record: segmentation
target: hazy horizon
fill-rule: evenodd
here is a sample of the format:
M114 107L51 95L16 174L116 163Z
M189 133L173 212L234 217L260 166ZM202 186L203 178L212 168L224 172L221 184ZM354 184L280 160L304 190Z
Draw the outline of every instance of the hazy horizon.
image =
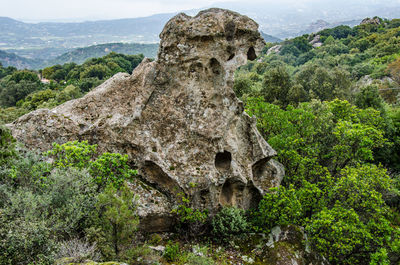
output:
M248 6L249 9L259 6L268 9L281 9L296 8L300 10L304 7L325 5L337 8L344 4L360 5L360 7L367 5L378 5L385 4L389 5L400 6L400 0L386 0L382 1L376 0L355 0L351 1L339 0L326 0L322 1L314 0L285 0L277 2L273 0L211 0L185 1L186 0L171 0L165 1L161 0L153 1L131 0L87 0L83 2L82 0L38 0L34 1L24 0L0 0L1 7L0 16L7 17L26 22L78 22L96 20L102 20L144 17L156 14L165 13L173 13L188 10L199 9L211 7L222 7L227 8L232 7L233 11L236 5Z

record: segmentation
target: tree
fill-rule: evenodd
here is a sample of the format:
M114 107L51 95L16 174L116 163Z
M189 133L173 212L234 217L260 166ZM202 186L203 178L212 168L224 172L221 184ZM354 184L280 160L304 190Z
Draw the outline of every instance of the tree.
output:
M384 111L384 102L379 93L378 88L378 87L374 85L371 85L367 86L361 87L360 92L356 94L355 103L356 106L363 109L371 107L382 112Z
M23 99L32 92L37 91L40 87L40 83L33 81L25 80L21 80L17 82L13 80L8 81L2 80L0 83L0 105L7 107L15 106L18 101Z
M388 65L387 69L393 79L399 84L400 84L400 58L398 58L398 59Z
M278 105L285 106L288 104L288 100L287 96L292 84L289 73L288 73L286 68L282 66L280 66L271 69L264 73L261 93L264 98L266 102L276 102Z
M98 215L97 218L97 224L88 231L89 235L93 240L97 241L97 245L100 249L105 257L112 259L120 257L122 253L130 248L131 246L136 229L139 222L136 212L136 208L134 200L135 196L126 184L119 190L110 185L99 196L97 206Z
M25 70L21 70L23 71L18 71L13 73L10 78L10 81L14 81L14 82L18 83L22 81L36 82L36 83L40 82L39 78L37 74L31 71Z

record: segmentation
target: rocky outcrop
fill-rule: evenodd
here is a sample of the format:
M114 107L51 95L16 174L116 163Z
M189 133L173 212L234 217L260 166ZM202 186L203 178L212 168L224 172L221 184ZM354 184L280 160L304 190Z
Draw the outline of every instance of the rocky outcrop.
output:
M369 25L367 24L376 25L380 25L381 23L381 19L379 17L375 17L373 18L366 18L361 21L360 25Z
M268 49L267 54L268 55L269 55L273 53L279 54L280 52L281 47L282 49L282 45L276 45L272 46L272 47Z
M157 61L144 60L131 75L119 73L82 98L67 102L51 110L41 109L28 114L9 125L15 137L29 147L44 150L51 148L52 142L62 143L72 140L86 140L97 145L100 152L116 152L128 154L131 161L138 167L141 179L149 188L142 189L140 184L134 186L142 199L139 212L143 218L150 217L159 232L168 226L161 217L168 216L179 194L183 193L192 198L195 207L215 210L222 205L235 205L246 209L257 204L262 194L272 187L278 186L283 175L283 166L271 159L276 153L261 136L256 128L255 120L245 113L242 102L237 99L232 89L236 68L255 58L264 46L257 24L249 18L227 10L209 9L191 17L181 13L170 20L160 34L161 41Z
M317 48L322 46L323 44L320 39L320 35L315 35L313 39L309 42L310 46L311 44L313 48Z
M273 228L267 238L267 242L263 244L261 249L255 249L259 259L263 264L286 265L307 265L311 264L318 265L325 265L330 263L326 259L311 250L307 237L302 227L294 226L288 225L290 226L277 226Z

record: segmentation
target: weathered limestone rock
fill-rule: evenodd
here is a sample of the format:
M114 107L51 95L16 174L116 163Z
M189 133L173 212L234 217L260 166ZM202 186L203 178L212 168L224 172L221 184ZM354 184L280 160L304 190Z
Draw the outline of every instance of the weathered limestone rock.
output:
M369 24L376 25L380 25L381 23L380 19L378 18L380 17L376 17L372 18L366 18L361 21L360 25L365 25Z
M286 265L307 265L311 264L318 265L322 265L329 264L329 262L321 256L311 250L305 233L302 227L294 226L288 225L290 226L277 226L273 228L267 238L268 239L267 243L263 244L261 251L256 249L255 251L259 254L258 257L263 264Z
M161 40L157 61L144 60L131 74L117 74L82 98L67 102L51 110L43 109L31 112L9 125L14 136L29 147L44 150L50 149L52 142L62 143L72 140L87 140L93 144L98 144L99 151L117 152L128 154L131 160L138 168L143 181L157 191L157 199L153 199L154 192L144 188L140 194L144 201L147 196L152 202L141 202L140 216L145 217L168 216L179 192L191 196L195 207L207 208L213 211L222 205L235 205L246 209L256 204L268 188L278 186L283 175L283 166L271 159L276 153L266 142L256 129L255 120L244 113L243 104L236 97L232 89L236 68L255 58L264 46L257 24L249 18L227 10L208 9L193 17L180 13L168 22L160 35ZM165 223L160 219L155 226L161 232Z

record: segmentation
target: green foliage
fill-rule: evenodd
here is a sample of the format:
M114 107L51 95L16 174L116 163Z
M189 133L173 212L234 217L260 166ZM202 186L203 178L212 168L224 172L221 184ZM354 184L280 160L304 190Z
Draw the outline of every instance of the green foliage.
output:
M258 211L253 213L253 222L255 225L256 230L260 230L263 232L269 233L272 228L277 225L299 224L303 216L303 212L301 203L297 197L295 189L291 186L288 190L283 186L278 189L271 190L270 192L266 194L259 204Z
M58 245L57 241L61 241L71 237L80 236L86 228L89 222L89 217L94 209L95 193L96 187L92 185L91 177L86 172L75 169L57 170L44 178L47 172L35 167L31 172L19 173L14 176L14 182L20 185L10 185L6 182L0 187L0 196L3 200L0 204L0 264L27 264L31 263L52 264ZM42 162L36 161L37 157L33 156L31 164L35 165ZM43 174L40 182L35 181L35 175ZM18 167L24 163L15 163L13 167ZM31 174L32 179L27 179L26 174Z
M104 187L110 184L119 189L123 185L125 181L130 179L133 176L137 174L137 170L130 170L128 163L128 155L123 155L116 153L108 153L106 152L101 155L94 161L90 165L90 172L94 178L95 181L100 187Z
M73 63L67 63L63 65L56 65L45 68L40 71L42 77L51 80L50 83L41 83L37 72L25 70L19 71L11 67L4 68L0 66L0 107L5 107L6 109L0 108L0 124L10 122L29 111L41 108L52 108L69 100L78 98L100 84L106 79L119 72L126 72L131 73L136 66L142 61L144 55L129 55L117 54L112 52L101 58L93 58L80 65Z
M220 239L223 241L229 240L230 236L238 235L245 232L249 227L243 210L233 207L225 207L216 214L213 218L211 222L212 226L212 233L217 237L215 238Z
M38 83L40 81L39 78L36 73L27 70L23 70L21 71L17 71L15 72L11 75L9 80L14 82L19 83L22 81L26 81Z
M64 168L75 167L80 169L84 168L88 168L94 182L98 185L99 189L105 188L106 186L111 185L118 189L122 187L125 181L130 179L137 174L137 170L130 169L128 162L128 155L123 155L116 153L110 153L106 152L94 159L96 151L97 145L89 145L87 141L72 141L60 145L56 143L53 143L53 148L45 154L53 159L52 165L57 168Z
M175 215L178 220L178 223L176 227L176 231L182 236L186 239L199 237L201 235L207 233L206 226L208 219L208 209L200 210L193 207L189 198L184 196L186 195L180 192L179 197L179 201L176 206L171 212Z
M176 209L175 209L171 212L175 213L178 217L179 221L184 224L200 223L203 224L207 221L208 216L208 212L207 210L201 211L202 210L192 208L190 200L183 194L179 194L180 198L180 202Z
M18 101L23 99L31 93L40 89L40 83L24 80L19 82L2 80L0 82L0 106L8 107L15 106Z
M61 168L74 167L79 168L83 168L87 167L89 162L93 158L96 151L97 145L89 145L87 141L81 141L83 142L75 141L71 141L73 142L68 142L60 145L54 142L52 150L48 151L46 155L54 159L53 164L56 167Z
M116 153L108 153L106 152L101 155L94 161L90 163L90 172L93 177L95 181L100 187L104 187L110 184L118 189L123 186L124 182L132 177L132 176L137 174L137 170L131 170L128 164L128 155L123 155Z
M170 241L169 241L165 248L163 255L163 256L167 261L172 262L177 261L181 255L181 253L179 243L173 243Z
M287 71L284 67L280 66L265 73L263 79L263 84L261 92L262 95L267 102L275 103L279 105L285 106L288 104L287 99L287 95L291 87L291 82L290 77Z
M378 87L373 85L369 85L371 86L362 87L359 93L357 95L356 93L355 105L360 108L364 108L362 109L369 108L367 107L373 108L382 112L384 111L384 102L378 91Z
M301 36L282 42L279 53L266 54L268 49L264 50L259 62L252 62L240 68L237 73L238 83L235 87L237 92L242 89L246 90L249 86L249 82L243 82L242 76L252 74L264 75L263 94L266 101L285 107L289 104L295 104L312 99L331 100L338 98L353 102L355 88L359 79L367 75L374 79L380 80L388 75L397 80L397 63L400 52L400 28L395 26L397 22L385 21L380 25L362 25L352 28L344 25L329 29L325 29L315 34ZM314 48L309 44L318 36L322 45ZM260 96L256 93L250 93L251 96ZM243 92L236 95L242 96ZM283 66L285 71L279 68Z
M133 237L136 231L139 221L136 212L135 197L133 193L126 184L118 190L111 185L107 186L103 192L98 197L98 201L96 205L97 213L96 211L95 225L87 230L88 235L91 240L96 242L104 257L111 259L117 258L123 256L125 252L131 249Z
M285 166L286 175L281 186L266 194L259 204L258 211L252 212L252 221L255 229L267 232L276 225L286 225L293 224L305 227L314 249L321 253L333 264L368 264L372 258L385 260L385 250L388 255L393 253L391 240L398 241L397 221L393 222L392 212L383 197L396 193L393 181L382 166L372 164L379 149L389 145L385 129L391 122L377 110L371 108L359 109L346 101L336 100L328 102L313 101L309 103L302 103L297 107L288 106L285 111L277 106L263 102L261 98L247 98L246 107L248 114L257 116L259 129L269 143L278 153L277 159Z
M15 144L15 140L12 136L9 130L5 127L0 125L0 167L2 167L5 163L9 162L12 157L16 156Z

